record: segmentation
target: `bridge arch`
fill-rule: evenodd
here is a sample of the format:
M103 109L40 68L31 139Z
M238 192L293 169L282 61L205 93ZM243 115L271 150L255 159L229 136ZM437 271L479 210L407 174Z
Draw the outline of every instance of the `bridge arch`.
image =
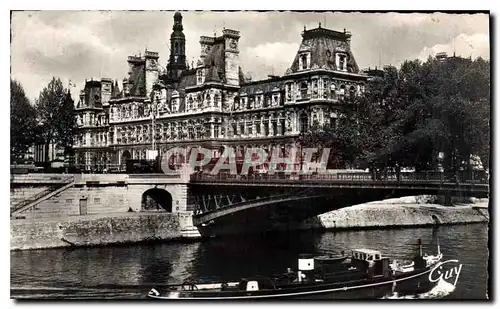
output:
M141 210L164 210L168 212L172 212L173 201L172 196L167 190L160 188L152 188L147 190L142 194L141 201Z

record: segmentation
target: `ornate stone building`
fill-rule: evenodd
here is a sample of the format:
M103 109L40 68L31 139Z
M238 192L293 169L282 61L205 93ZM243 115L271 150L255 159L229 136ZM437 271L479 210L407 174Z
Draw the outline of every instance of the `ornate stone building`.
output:
M345 31L339 32L320 27L302 32L302 41L296 55L284 76L271 76L267 79L258 81L245 80L239 57L240 31L224 29L219 37L200 36L201 53L198 61L190 66L186 63L185 44L181 13L174 14L174 25L170 40L171 52L165 70L158 63L158 53L147 51L143 55L128 57L129 77L124 79L121 91L117 82L107 79L87 81L77 107L80 130L75 147L77 154L76 163L89 165L102 164L122 164L129 159L146 159L148 151L154 147L160 155L173 147L184 147L187 154L191 147L202 147L214 149L214 155L220 154L221 146L233 146L241 152L248 147L261 147L267 149L278 146L285 151L299 142L300 133L305 132L315 124L329 124L335 126L342 117L344 109L351 104L352 99L363 92L367 76L360 71L350 47L351 34Z

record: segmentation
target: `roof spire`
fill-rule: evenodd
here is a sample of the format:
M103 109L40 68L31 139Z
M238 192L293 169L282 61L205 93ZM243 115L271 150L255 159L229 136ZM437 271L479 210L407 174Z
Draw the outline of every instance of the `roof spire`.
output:
M456 52L455 43L455 36L453 39L453 48L454 52L453 53L453 57L455 57L455 50Z
M319 22L319 28L321 28L321 22Z

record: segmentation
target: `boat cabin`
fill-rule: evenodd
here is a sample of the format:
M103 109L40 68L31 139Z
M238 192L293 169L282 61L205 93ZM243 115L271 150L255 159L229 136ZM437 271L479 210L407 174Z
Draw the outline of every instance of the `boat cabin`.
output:
M356 249L352 251L352 261L351 265L359 270L367 273L369 277L386 276L390 274L389 261L388 257L383 257L380 251L369 249Z
M352 258L353 260L366 261L378 261L382 259L382 255L379 251L368 249L354 249L356 250L352 250Z

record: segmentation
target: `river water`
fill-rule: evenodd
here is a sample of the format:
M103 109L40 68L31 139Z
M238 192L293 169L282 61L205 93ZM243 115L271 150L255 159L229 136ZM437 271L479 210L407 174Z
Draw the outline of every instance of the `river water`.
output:
M180 283L190 278L218 278L237 282L241 277L259 275L267 276L285 272L288 267L296 268L299 253L311 253L315 254L334 253L355 248L370 248L380 250L387 256L402 259L410 259L414 254L418 237L424 244L424 252L435 253L438 238L445 260L458 259L463 267L456 287L438 286L441 290L432 295L415 295L415 298L487 299L488 267L488 226L484 224L445 226L437 228L416 228L330 232L306 231L227 239L215 239L185 243L155 243L93 248L57 249L11 252L11 298L109 298L140 299L145 297L153 285L171 283Z

